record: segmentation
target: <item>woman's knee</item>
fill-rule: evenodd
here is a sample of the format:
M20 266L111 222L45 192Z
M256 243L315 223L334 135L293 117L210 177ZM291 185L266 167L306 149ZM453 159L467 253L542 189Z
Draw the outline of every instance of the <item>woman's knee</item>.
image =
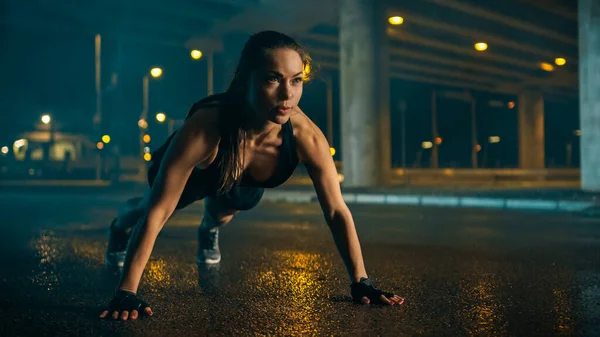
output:
M216 226L223 226L229 223L233 218L239 211L235 210L230 210L221 212L214 214L211 212L205 209L205 219L211 222L211 225Z
M119 207L118 212L118 216L122 216L134 212L138 211L144 207L144 197L135 197L137 198L132 198L127 200L124 204Z
M212 226L221 226L225 225L230 222L233 218L235 214L239 213L239 210L231 209L218 200L214 198L209 197L205 199L204 212L205 219L210 222Z
M119 208L115 221L113 223L113 228L118 229L125 230L135 226L143 214L145 209L145 198L141 197L137 198L133 198L126 201L126 203Z

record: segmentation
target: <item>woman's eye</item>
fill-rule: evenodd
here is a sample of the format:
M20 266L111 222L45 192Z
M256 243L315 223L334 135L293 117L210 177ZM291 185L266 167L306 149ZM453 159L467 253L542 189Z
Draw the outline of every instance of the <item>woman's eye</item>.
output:
M294 84L298 84L303 82L303 79L299 77L300 78L295 78L293 81Z
M279 78L275 76L270 76L272 77L268 77L267 80L270 83L277 83L279 80Z

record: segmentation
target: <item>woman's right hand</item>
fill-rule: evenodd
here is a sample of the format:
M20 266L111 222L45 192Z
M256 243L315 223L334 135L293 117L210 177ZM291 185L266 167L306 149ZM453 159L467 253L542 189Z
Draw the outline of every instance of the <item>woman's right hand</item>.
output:
M152 311L148 304L139 298L135 293L119 289L115 293L114 297L109 303L106 309L98 316L103 319L108 317L109 313L112 313L111 319L120 319L124 320L131 319L137 319L139 314L147 316L152 316Z

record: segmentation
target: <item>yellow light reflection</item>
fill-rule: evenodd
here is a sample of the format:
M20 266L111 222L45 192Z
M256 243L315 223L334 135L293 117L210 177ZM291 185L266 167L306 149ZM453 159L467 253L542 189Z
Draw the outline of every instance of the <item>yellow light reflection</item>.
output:
M311 67L309 63L305 64L303 72L303 81L309 81L311 77Z
M465 325L464 327L468 335L483 336L501 336L505 334L505 321L498 298L494 294L497 288L497 280L488 274L483 276L475 285L470 285L464 282L460 286L465 301L470 304L468 308L461 312L461 319Z
M40 269L34 271L35 273L31 279L33 283L46 289L47 290L52 290L59 282L59 278L57 272L57 268L56 264L59 253L55 235L52 231L43 231L40 236L40 237L32 241L31 244L36 252L36 255L40 260L38 267Z
M295 251L275 251L269 259L269 263L265 270L258 271L258 278L254 274L249 279L260 293L264 293L265 298L271 301L278 298L285 298L286 304L270 314L278 334L289 335L320 335L322 330L320 324L325 324L323 317L325 308L318 306L315 297L325 296L325 289L319 279L327 277L332 267L330 262L322 258L321 254L314 254Z
M557 316L557 320L554 327L555 331L560 331L569 335L568 332L572 332L574 320L574 318L571 312L572 304L570 298L565 290L554 289L553 293L555 301L554 305L554 309Z
M147 266L146 281L153 287L166 287L172 284L172 277L167 271L167 263L162 259L157 259L159 260L150 261Z
M73 238L71 244L73 251L79 258L95 265L101 265L105 263L103 257L104 255L105 247L102 243L94 241L93 242L85 241L80 238Z

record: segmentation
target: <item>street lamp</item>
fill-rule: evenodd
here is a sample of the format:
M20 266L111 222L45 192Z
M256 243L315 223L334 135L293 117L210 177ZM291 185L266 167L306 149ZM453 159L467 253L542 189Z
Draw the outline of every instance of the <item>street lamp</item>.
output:
M50 115L46 114L41 117L41 119L42 123L47 124L49 124L51 120L51 119Z
M403 17L399 16L393 16L388 19L388 22L393 25L399 25L403 24L404 20Z
M474 47L476 50L481 52L487 50L488 46L487 43L483 42L479 42L475 44Z
M150 70L151 77L157 78L161 76L163 72L163 70L162 69L158 67L155 67Z
M207 66L207 91L209 96L213 94L214 93L213 68L214 68L213 61L213 52L209 50L206 54ZM199 50L192 50L190 54L193 59L197 60L201 59L204 54Z
M166 115L163 113L161 112L156 114L156 119L159 123L163 123L166 119Z
M545 71L547 72L551 72L554 71L554 66L546 62L542 62L541 64L540 62L540 68Z
M203 55L201 51L199 50L192 50L190 54L193 59L196 60L200 59Z
M149 75L154 78L158 78L163 75L163 71L160 67L155 67L149 70L149 74L144 75L143 80L143 108L138 124L140 132L139 136L140 146L140 154L143 158L144 154L144 147L146 146L144 140L145 130L147 127L147 120L149 112ZM139 171L140 179L143 181L145 179L146 171L146 165L141 161Z

